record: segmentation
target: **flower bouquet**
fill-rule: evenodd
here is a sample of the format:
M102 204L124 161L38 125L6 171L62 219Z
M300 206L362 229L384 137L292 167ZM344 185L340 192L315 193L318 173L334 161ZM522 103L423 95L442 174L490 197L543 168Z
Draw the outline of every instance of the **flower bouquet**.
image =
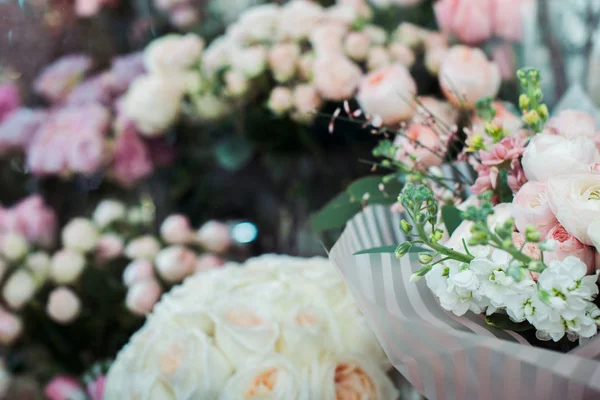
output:
M526 129L510 135L493 121L493 112L487 116L484 133L468 151L479 175L473 189L480 194L457 207L438 198L427 185L407 183L398 200L404 213L394 212L381 206L368 208L351 221L330 255L345 277L359 305L395 367L427 398L596 398L600 393L597 331L600 324L600 310L597 305L600 226L600 186L598 138L593 118L576 111L564 111L549 120L547 108L542 101L539 71L530 69L518 72L518 78L524 91L519 100Z

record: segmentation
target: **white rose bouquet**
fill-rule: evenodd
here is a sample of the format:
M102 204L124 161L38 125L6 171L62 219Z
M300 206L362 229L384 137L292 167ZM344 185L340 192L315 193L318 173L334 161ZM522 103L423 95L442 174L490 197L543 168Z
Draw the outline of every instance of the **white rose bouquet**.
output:
M324 399L396 399L397 391L386 374L389 362L353 301L343 281L331 264L324 258L303 259L284 256L266 255L247 261L244 265L226 264L224 268L197 274L163 297L149 316L146 323L120 352L107 377L105 399L137 398L144 399L220 399L227 400L268 398L301 400Z
M503 398L527 398L532 397L582 399L597 397L600 393L598 351L598 327L600 323L598 272L600 257L600 154L595 120L583 112L565 111L548 120L548 109L542 102L539 71L525 68L517 73L524 92L519 99L523 121L528 128L513 136L493 121L494 113L490 106L482 134L467 151L477 173L477 179L471 190L480 195L459 209L438 199L427 185L407 183L398 199L404 214L374 207L353 220L330 254L343 273L392 362L426 398L499 396ZM397 246L385 246L395 241L402 243Z

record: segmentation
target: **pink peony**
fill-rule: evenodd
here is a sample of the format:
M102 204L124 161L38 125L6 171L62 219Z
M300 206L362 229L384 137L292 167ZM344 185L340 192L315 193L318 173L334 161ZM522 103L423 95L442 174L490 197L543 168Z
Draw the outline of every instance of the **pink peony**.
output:
M0 232L15 232L25 236L30 242L47 247L52 245L55 238L57 223L57 219L55 214L44 202L41 196L37 195L33 195L22 200L13 207L9 209L0 208Z
M100 75L89 78L84 81L72 90L65 100L66 103L76 105L91 103L97 103L105 105L110 105L112 99L109 75L105 73Z
M577 137L585 137L592 140L596 140L600 135L596 128L596 122L592 116L582 111L570 110L563 110L557 115L549 120L544 127L544 133L552 134L562 136L568 139L574 139Z
M21 104L21 100L19 90L16 84L10 83L0 83L0 124L14 111L19 108Z
M280 43L275 45L269 50L268 59L269 66L274 77L279 82L285 82L293 78L296 72L301 50L299 45L295 43Z
M132 129L128 129L117 138L111 168L114 177L116 181L125 187L130 187L153 172L153 167L148 147L137 133Z
M314 77L314 83L317 89L325 100L339 101L351 98L354 94L360 82L362 75L361 69L346 57L340 54L333 54L329 55L319 55L316 59L313 67Z
M543 236L547 235L550 230L558 224L558 222L551 209L548 200L546 192L546 184L531 181L524 184L516 194L513 201L514 207L513 212L516 228L523 233L528 225L534 226Z
M62 400L85 399L85 393L78 381L71 377L63 375L57 375L47 384L44 390L45 396L52 400Z
M28 148L38 129L41 126L48 114L47 112L39 110L34 110L26 108L22 108L15 111L5 118L0 124L0 152L13 149L24 150Z
M92 59L85 55L75 54L62 57L44 69L34 82L34 90L51 102L58 102L64 100L73 88L83 79L85 75L92 67Z
M562 260L569 256L575 256L587 265L589 273L593 273L595 269L595 248L582 244L578 239L572 236L562 225L558 224L548 232L546 239L552 239L559 243L558 244L555 252L545 252L544 255L546 264L555 259Z
M103 400L104 391L106 379L106 375L100 375L86 385L86 389L87 393L91 398L91 400Z
M126 296L126 307L133 313L137 315L145 315L152 311L153 307L159 299L162 293L162 288L156 279L148 279L133 284L129 289Z

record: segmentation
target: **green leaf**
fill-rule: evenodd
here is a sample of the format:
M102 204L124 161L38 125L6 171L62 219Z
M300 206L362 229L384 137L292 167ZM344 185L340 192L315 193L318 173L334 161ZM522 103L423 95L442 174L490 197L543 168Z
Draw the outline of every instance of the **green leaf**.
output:
M517 323L510 320L509 316L504 314L493 314L486 317L486 323L491 326L501 329L509 330L517 332L521 332L533 329L533 327L530 323L526 322Z
M442 207L441 214L442 218L447 229L449 236L456 230L463 220L461 211L455 207L446 205Z
M222 141L215 146L215 153L219 165L228 170L234 171L239 169L245 165L249 161L252 156L253 152L252 146L250 142L243 138L237 137L233 137Z
M382 184L382 176L371 176L354 181L345 191L337 196L322 208L311 216L311 226L314 231L323 231L341 227L355 215L361 211L364 205L371 205L378 204L389 205L395 203L402 188L402 184L396 180L392 180L384 185L384 190L380 192L380 184Z
M508 184L508 171L505 169L500 169L497 180L497 193L501 202L504 203L509 203L513 201L513 194L512 190Z
M382 246L364 250L354 253L354 255L373 254L378 254L395 253L398 246L396 245L392 245L388 246ZM430 252L431 250L421 247L413 245L406 253Z

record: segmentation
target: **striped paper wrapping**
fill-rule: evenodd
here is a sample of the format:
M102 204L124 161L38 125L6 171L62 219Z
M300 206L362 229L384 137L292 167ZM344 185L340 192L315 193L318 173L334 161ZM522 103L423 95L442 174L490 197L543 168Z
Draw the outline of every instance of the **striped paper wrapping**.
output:
M353 255L358 251L380 246L398 244L406 240L398 226L403 214L391 212L387 206L373 206L367 208L348 223L341 237L330 252L331 261L338 267L366 318L395 368L427 399L534 399L553 400L600 399L600 338L590 340L569 353L564 354L531 346L524 338L514 332L497 329L487 325L481 316L470 313L462 318L443 310L423 280L413 283L409 281L410 275L420 267L415 253L398 260L394 254L381 254Z

